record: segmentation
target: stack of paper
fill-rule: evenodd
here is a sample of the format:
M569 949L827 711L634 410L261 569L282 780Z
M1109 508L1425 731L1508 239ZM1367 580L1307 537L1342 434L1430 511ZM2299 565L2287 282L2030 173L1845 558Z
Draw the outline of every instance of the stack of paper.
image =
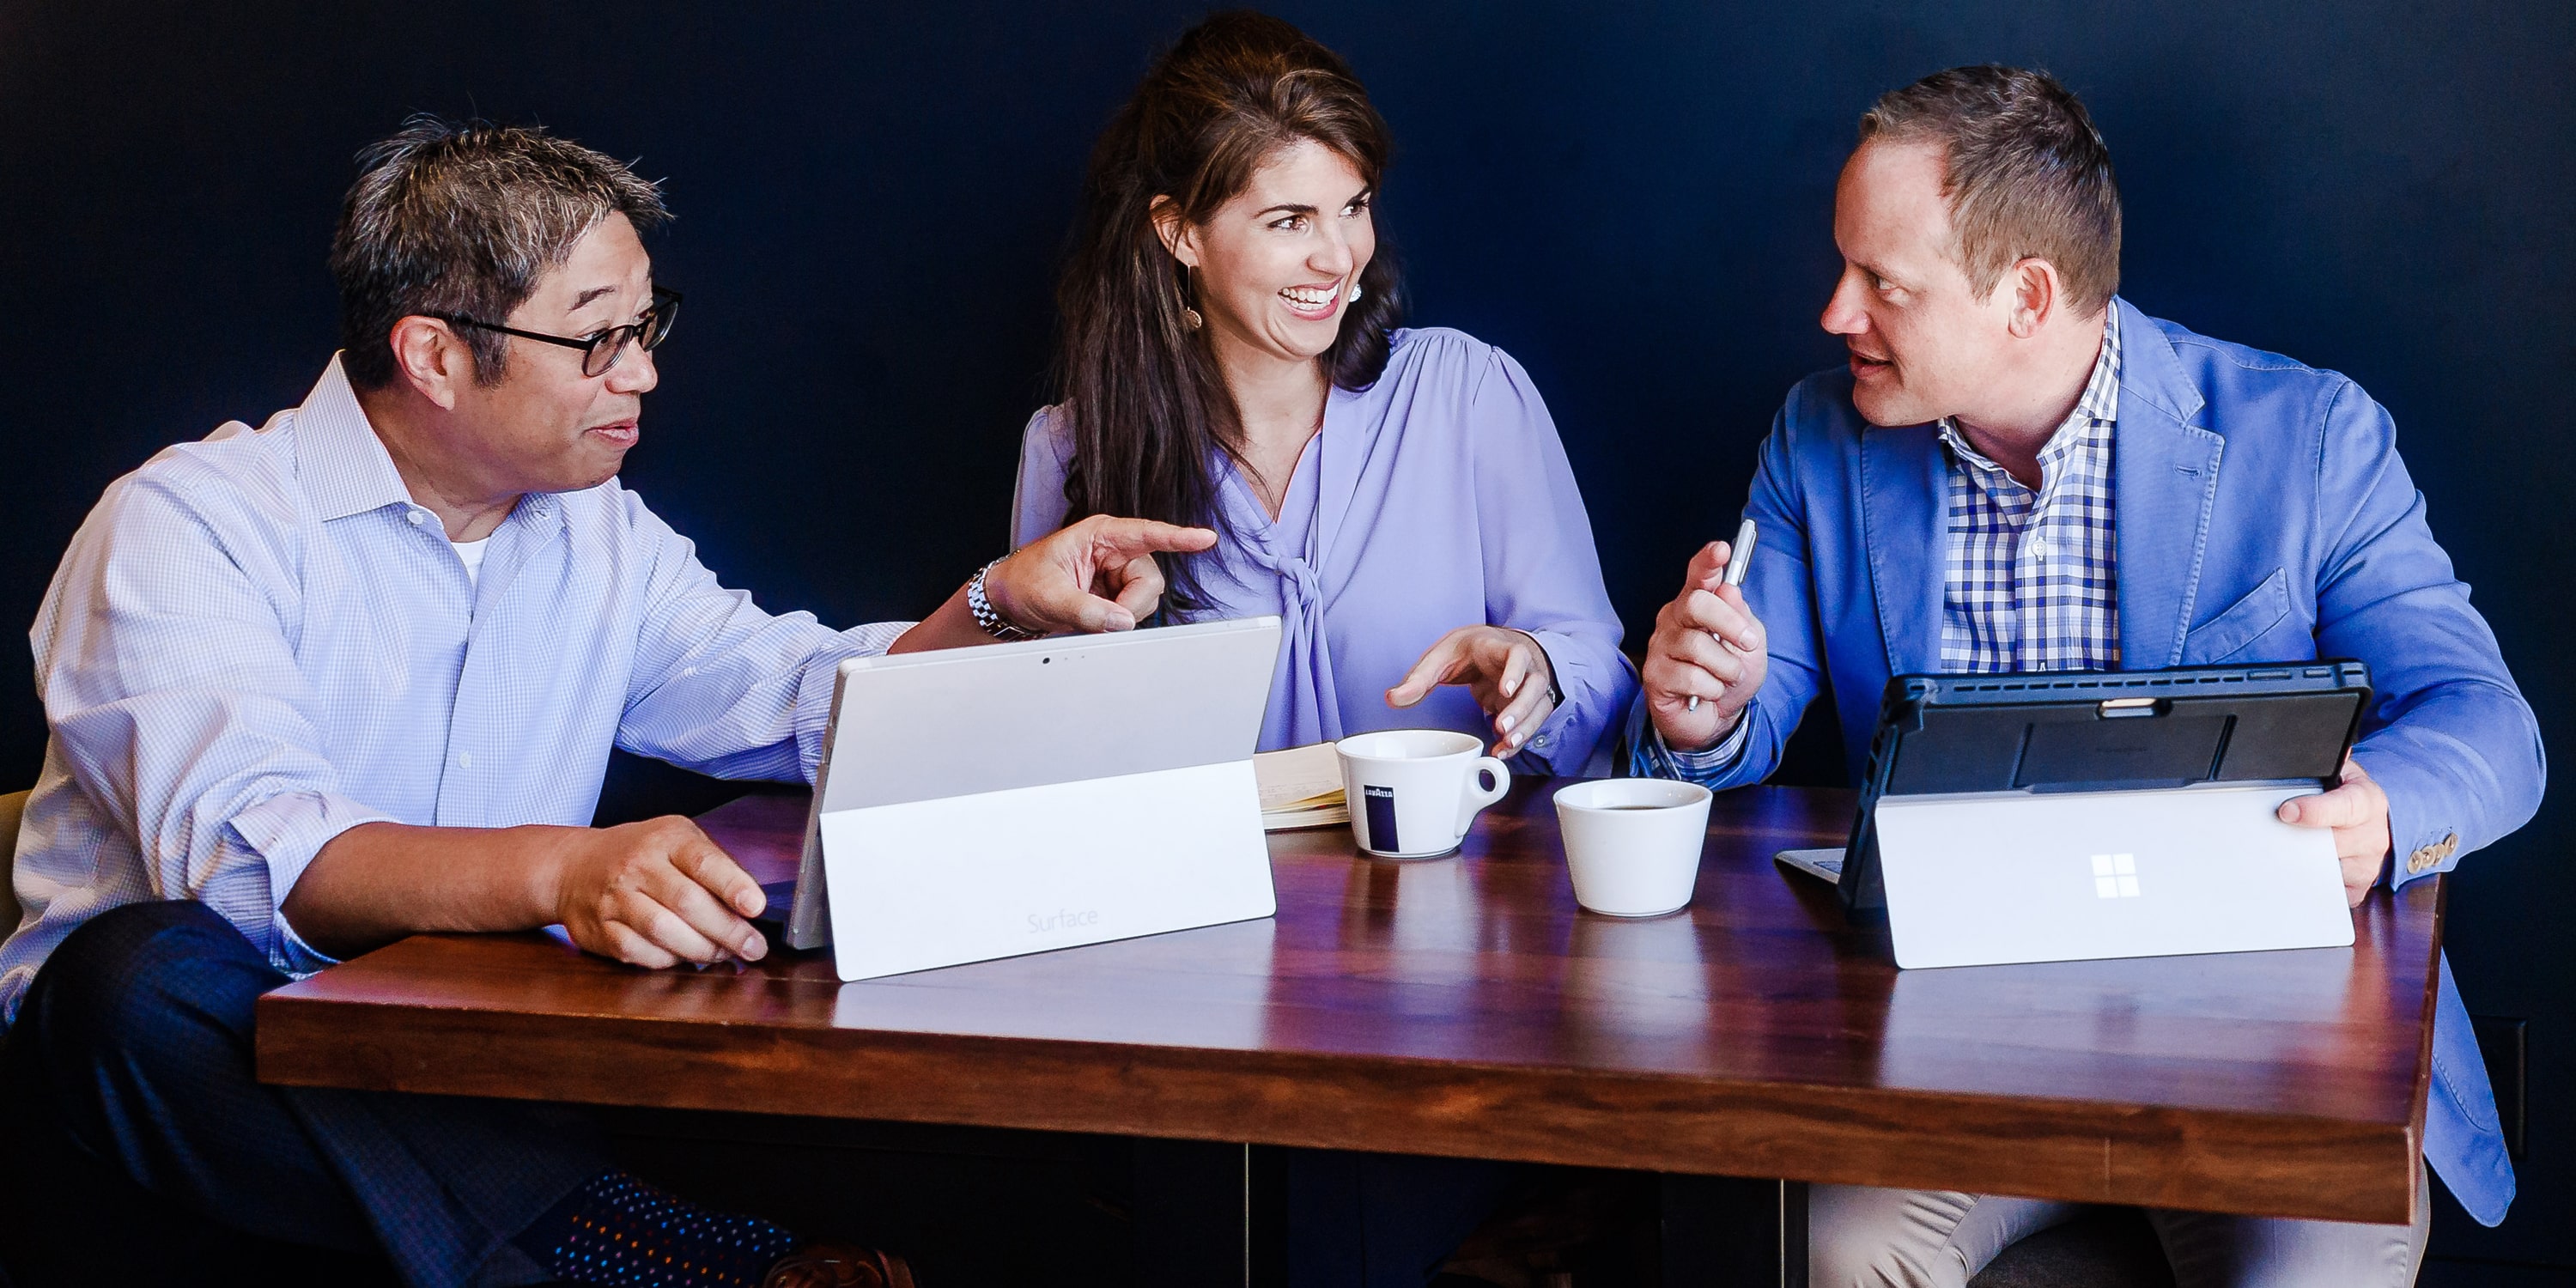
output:
M1334 746L1328 743L1255 754L1254 765L1264 831L1289 830L1347 824L1349 817L1339 762Z

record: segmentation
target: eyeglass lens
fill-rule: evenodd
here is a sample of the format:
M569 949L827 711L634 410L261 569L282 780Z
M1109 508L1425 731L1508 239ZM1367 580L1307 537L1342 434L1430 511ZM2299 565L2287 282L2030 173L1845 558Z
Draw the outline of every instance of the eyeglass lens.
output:
M653 306L638 322L609 329L595 336L584 356L583 372L586 377L598 377L614 367L621 358L627 345L640 339L642 350L652 351L669 335L678 304L676 295L657 293Z

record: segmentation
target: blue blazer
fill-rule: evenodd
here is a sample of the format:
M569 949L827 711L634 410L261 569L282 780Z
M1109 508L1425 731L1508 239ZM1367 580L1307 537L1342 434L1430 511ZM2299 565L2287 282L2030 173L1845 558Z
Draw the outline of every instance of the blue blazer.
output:
M2118 615L2124 669L2352 656L2369 664L2378 695L2354 754L2390 797L2395 885L2443 871L2530 819L2543 795L2544 761L2536 721L2425 519L2425 506L2395 449L2392 418L2348 378L2151 319L2119 299L2124 362L2114 444ZM1767 777L1810 702L1831 689L1853 780L1861 775L1885 684L1893 673L1938 671L1944 588L1945 459L1933 427L1870 428L1853 407L1847 369L1814 375L1793 388L1763 447L1747 510L1763 536L1744 591L1770 634L1769 676L1747 710L1748 742L1735 767L1703 781L1722 789ZM2482 1062L2446 961L2441 964L2425 1155L2469 1212L2490 1226L2501 1220L2516 1189ZM1634 741L1633 773L1674 773L1648 741Z

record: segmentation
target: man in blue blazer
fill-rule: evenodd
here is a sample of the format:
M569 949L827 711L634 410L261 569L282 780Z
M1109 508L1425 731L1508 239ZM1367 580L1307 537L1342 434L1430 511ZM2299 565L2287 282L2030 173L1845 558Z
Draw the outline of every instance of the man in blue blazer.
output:
M1631 768L1723 788L1763 779L1811 702L1830 686L1855 779L1891 673L2127 669L2350 656L2367 662L2379 692L2338 788L2284 805L2285 821L2333 829L2350 898L2432 875L2520 826L2538 807L2545 770L2535 720L2425 518L2425 506L2396 451L2391 417L2349 379L2150 318L2115 295L2121 214L2107 150L2076 98L2046 74L1983 66L1943 72L1884 97L1867 115L1838 187L1834 236L1846 263L1821 321L1848 344L1849 364L1793 388L1763 448L1747 511L1761 526L1760 554L1741 590L1724 586L1725 544L1701 551L1648 645ZM1961 1284L2011 1241L2074 1214L2069 1205L1965 1194L1818 1186L1811 1203L1815 1283ZM2423 1248L2425 1204L2412 1228L2152 1213L2181 1284L2411 1284ZM2485 1073L2446 963L2442 968L2425 1147L2428 1161L2477 1220L2500 1222L2515 1190Z

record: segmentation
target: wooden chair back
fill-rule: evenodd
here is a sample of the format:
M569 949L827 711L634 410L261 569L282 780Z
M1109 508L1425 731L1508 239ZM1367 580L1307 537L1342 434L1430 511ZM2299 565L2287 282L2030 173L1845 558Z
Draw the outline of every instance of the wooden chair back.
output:
M14 893L14 856L21 822L29 795L26 790L0 796L0 939L16 929L22 915L22 909Z

